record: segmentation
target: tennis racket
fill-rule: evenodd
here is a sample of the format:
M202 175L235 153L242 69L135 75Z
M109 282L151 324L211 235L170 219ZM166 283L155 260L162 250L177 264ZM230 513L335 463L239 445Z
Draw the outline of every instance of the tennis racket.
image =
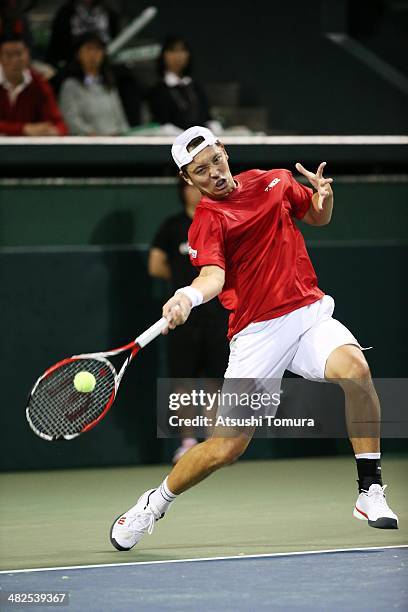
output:
M62 360L46 370L39 378L31 390L26 411L26 418L33 432L47 441L70 440L91 429L105 416L115 400L123 376L128 366L139 351L159 335L168 325L167 320L163 317L134 340L126 345L110 351L76 355ZM91 373L95 379L95 385L92 391L86 393L77 391L74 385L74 377L81 372ZM118 373L108 358L127 351L131 351Z

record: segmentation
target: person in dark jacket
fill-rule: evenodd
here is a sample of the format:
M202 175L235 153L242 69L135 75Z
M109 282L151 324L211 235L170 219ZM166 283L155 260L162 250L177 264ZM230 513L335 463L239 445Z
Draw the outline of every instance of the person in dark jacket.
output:
M191 50L187 42L182 37L172 36L167 39L164 44L158 60L158 71L160 80L149 92L148 99L153 121L162 124L171 124L181 129L185 129L193 125L203 124L208 125L211 119L208 103L204 92L201 87L191 76L192 69Z

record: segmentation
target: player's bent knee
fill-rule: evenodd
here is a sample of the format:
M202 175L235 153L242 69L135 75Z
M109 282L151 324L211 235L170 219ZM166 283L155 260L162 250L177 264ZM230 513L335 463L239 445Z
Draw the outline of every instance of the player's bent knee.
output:
M353 345L345 345L335 350L329 358L327 362L325 376L328 379L338 379L339 381L343 379L358 379L360 380L370 378L370 370L367 362L360 348Z
M370 377L370 372L369 367L365 359L363 354L359 355L358 353L350 356L344 366L339 372L338 378L348 380L362 380L366 379Z
M347 378L354 379L365 379L370 377L370 372L368 364L363 355L361 357L357 356L353 357L350 362L349 367L347 374Z

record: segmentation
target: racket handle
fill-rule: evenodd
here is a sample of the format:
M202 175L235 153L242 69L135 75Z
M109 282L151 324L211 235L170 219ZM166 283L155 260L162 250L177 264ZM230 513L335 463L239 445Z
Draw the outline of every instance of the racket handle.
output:
M139 336L134 341L142 348L152 341L158 336L159 336L162 331L168 327L168 322L166 318L163 317L155 323Z

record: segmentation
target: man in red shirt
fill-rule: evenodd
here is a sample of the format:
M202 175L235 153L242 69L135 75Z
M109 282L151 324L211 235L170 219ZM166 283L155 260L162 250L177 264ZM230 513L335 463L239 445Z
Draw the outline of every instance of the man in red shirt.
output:
M163 307L163 314L168 320L170 330L186 322L192 308L217 296L232 313L229 320L230 358L224 379L271 379L280 381L286 369L311 380L336 382L344 389L348 421L353 423L357 420L379 424L379 401L372 382L368 365L357 340L345 326L333 318L334 300L321 291L302 236L293 219L298 219L318 227L330 222L333 205L332 179L323 177L324 161L314 174L296 163L297 170L305 176L316 191L299 184L288 170L251 170L233 177L228 167L228 156L223 146L208 129L194 126L177 137L172 148L173 158L186 182L198 188L203 196L197 208L189 233L190 259L200 271L190 286L180 288ZM243 453L250 441L253 431L243 430L231 435L218 434L193 448L185 454L158 488L145 492L134 506L117 519L111 528L111 542L118 550L130 550L165 513L178 495L196 484L217 469L234 461ZM398 529L398 518L387 505L381 478L379 428L371 434L348 430L357 462L359 494L353 513L355 517L367 521L373 528Z
M15 33L9 36L5 35L0 40L0 135L17 136L57 136L67 134L68 130L64 123L53 93L49 85L39 74L28 68L29 59L29 52L22 38Z

